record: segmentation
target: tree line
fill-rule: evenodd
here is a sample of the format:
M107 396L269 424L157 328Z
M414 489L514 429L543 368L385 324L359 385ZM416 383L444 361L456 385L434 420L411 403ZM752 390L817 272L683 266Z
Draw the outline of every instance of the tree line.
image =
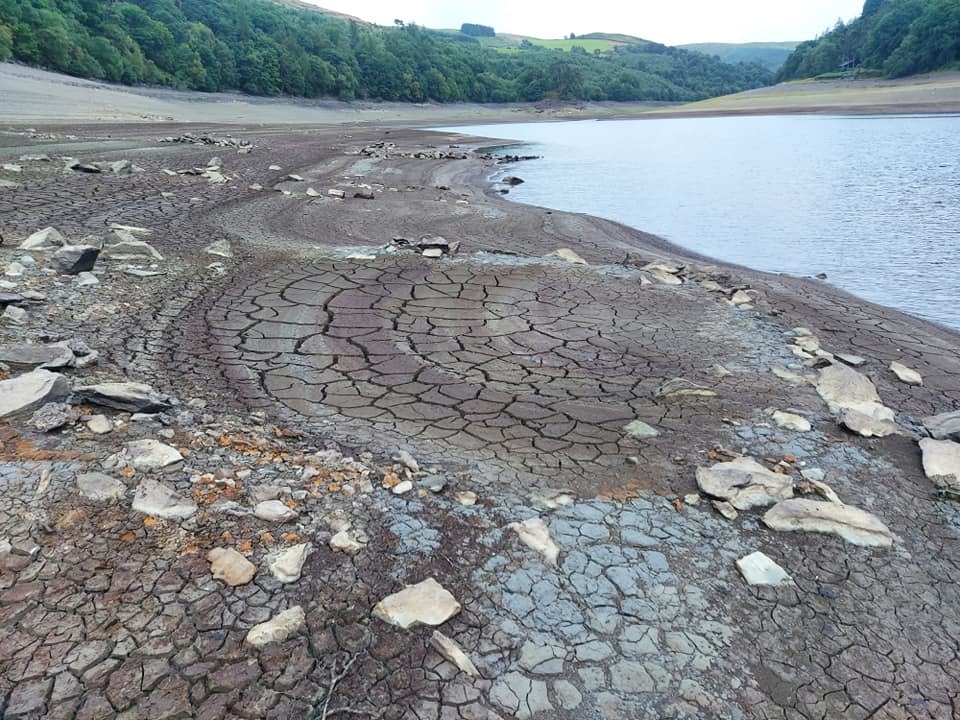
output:
M10 59L76 76L126 84L162 85L204 91L234 90L252 94L423 102L508 102L553 99L612 100L694 100L769 84L773 74L756 64L726 64L709 56L646 42L610 53L566 52L535 47L508 54L484 47L474 36L442 34L399 21L395 27L379 27L263 0L0 0L0 60Z
M861 16L848 24L839 21L834 28L817 39L800 44L778 72L777 81L814 77L847 69L872 72L892 77L900 77L942 69L960 61L960 0L866 0Z

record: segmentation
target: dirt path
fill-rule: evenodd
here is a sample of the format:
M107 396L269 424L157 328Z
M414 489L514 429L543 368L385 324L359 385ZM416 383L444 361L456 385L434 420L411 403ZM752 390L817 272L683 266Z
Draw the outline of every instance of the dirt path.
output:
M960 711L958 512L924 475L915 437L925 416L960 408L960 339L956 334L810 282L715 265L704 258L684 257L658 239L604 220L511 204L483 184L493 162L467 156L466 139L414 131L336 126L188 129L252 141L253 152L156 142L184 128L105 125L0 135L0 162L23 164L14 188L0 189L4 263L24 259L16 243L50 223L72 239L105 234L113 223L140 227L164 259L133 263L161 274L133 278L124 263L98 260L99 286L79 287L73 277L42 272L50 252L35 251L8 291L41 291L23 325L3 325L4 344L81 338L101 353L97 365L61 371L78 387L101 381L143 381L181 401L158 416L80 403L83 415L107 414L113 430L96 436L81 417L45 434L17 416L1 427L0 484L0 707L9 718L320 718L325 717L448 718L952 718ZM773 532L756 507L728 521L698 491L695 471L740 454L754 457L800 496L821 476L846 503L869 512L890 529L893 547L860 547L827 534ZM811 382L840 353L860 355L885 404L896 411L901 435L864 439L840 427ZM429 577L451 590L463 609L440 628L468 653L482 677L474 679L430 648L432 628L397 629L370 615L384 596ZM131 496L156 479L194 509L184 518L131 510ZM794 579L784 587L748 587L734 561L761 549ZM212 578L208 550L229 547L254 563L255 577L234 587ZM62 161L18 160L38 153L75 156L82 162L131 159L145 171L123 176L62 171ZM306 617L284 640L255 647L247 631L296 606ZM556 564L521 543L511 523L542 518L560 554ZM162 470L138 465L127 442L162 439L184 457ZM78 487L78 474L105 471L121 488L113 502L94 501ZM313 548L297 578L283 583L269 567L279 554L304 544ZM438 234L459 248L432 259L409 247ZM768 412L791 409L812 424L808 433L778 427ZM886 368L895 359L922 373L923 387L905 385ZM275 497L296 516L272 521L251 511ZM163 169L207 168L220 155L224 183ZM217 240L229 242L232 258L204 251ZM553 254L562 247L576 252L583 264Z

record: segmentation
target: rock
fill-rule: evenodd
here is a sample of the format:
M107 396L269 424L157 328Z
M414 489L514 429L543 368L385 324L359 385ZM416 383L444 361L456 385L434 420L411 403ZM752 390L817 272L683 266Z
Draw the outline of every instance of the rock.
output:
M17 344L0 348L0 362L12 368L39 368L52 369L68 367L74 363L75 357L74 353L66 343L54 343L50 344Z
M268 167L269 170L273 171L277 171L282 170L282 167L274 164L273 164Z
M939 440L924 438L919 444L922 452L924 472L926 476L937 484L948 489L960 492L960 444L949 440Z
M91 500L102 502L121 499L125 496L127 488L122 481L102 473L93 472L78 475L76 479L77 488L81 495Z
M391 487L391 492L395 495L401 495L405 494L413 489L413 483L409 480L405 480Z
M435 630L431 637L431 646L445 659L457 666L458 669L472 677L479 678L480 674L475 665L458 644L446 636L438 630Z
M854 409L869 415L875 414L882 419L894 420L894 412L882 406L882 402L872 381L864 375L846 366L834 364L820 370L816 385L817 391L828 404L832 413L847 408Z
M305 194L309 197L318 197L322 194L312 187L308 187Z
M345 198L345 191L338 189L330 189L327 191L327 195L334 198L343 199Z
M158 392L150 386L142 383L131 383L104 383L82 387L74 390L74 399L79 403L89 403L95 405L112 408L133 413L156 413L168 410L173 406L172 399Z
M458 503L465 506L472 506L477 502L478 498L477 494L471 491L462 491L464 492L459 492L454 496Z
M305 615L301 606L296 606L278 614L268 621L254 626L246 635L245 642L253 647L260 647L275 642L283 642L295 633L305 627Z
M752 303L755 299L752 294L744 290L738 290L730 297L730 303L734 305L740 305Z
M402 590L383 599L373 608L373 615L383 621L406 630L421 624L433 626L439 626L461 611L461 606L450 593L431 577L417 584L407 586Z
M843 353L836 353L835 357L842 362L853 367L861 367L867 363L866 359L858 355Z
M891 371L903 382L908 385L923 386L922 376L916 371L898 362L894 361L889 366Z
M0 292L0 306L8 306L8 305L21 303L26 301L27 297L21 293L7 292ZM13 283L6 283L2 286L9 290L16 285Z
M141 278L147 278L160 276L164 274L163 272L143 270L138 268L126 268L123 274Z
M71 406L65 403L48 403L43 405L35 411L28 422L29 425L42 432L49 432L58 429L75 422L77 415Z
M864 546L892 547L893 535L881 521L871 514L852 506L802 499L789 499L779 503L765 513L762 519L765 524L773 530L786 531L802 531L834 534L853 544Z
M807 477L802 470L802 474L811 488L818 494L830 502L840 504L844 504L832 488L821 480L815 477Z
M559 549L550 536L548 526L540 517L534 517L519 523L513 523L508 526L518 534L522 543L540 554L552 565L557 565Z
M180 462L183 458L175 448L153 439L144 439L127 442L125 453L127 461L136 469L143 471L158 470Z
M63 401L70 393L70 383L62 376L44 369L38 369L31 372L6 380L0 381L0 419L31 413L47 403Z
M674 378L662 384L654 393L654 398L671 400L686 397L716 397L717 393L711 390L684 378Z
M302 182L305 180L302 176L295 174L288 174L284 179L284 181L297 182Z
M163 261L163 257L156 249L147 242L136 239L129 231L115 230L108 235L105 248L102 253L104 259L119 261L137 261L150 260Z
M698 467L696 471L696 479L701 490L708 495L728 501L736 510L743 510L770 505L793 496L793 484L789 477L768 470L751 458L741 457L728 462L719 463L709 468Z
M57 271L62 274L74 275L92 270L101 251L99 248L87 245L68 245L56 251L53 255L50 262Z
M659 431L641 420L637 419L622 428L628 435L636 439L647 439L659 436Z
M151 516L170 519L185 519L190 517L197 511L197 507L193 500L183 497L167 486L154 480L143 479L136 489L132 505L132 510Z
M658 268L654 268L654 269L646 271L649 276L658 283L673 286L678 286L683 284L683 280L675 274L670 273Z
M204 253L226 258L230 258L234 257L231 245L229 241L225 239L221 239L210 244L204 248Z
M524 183L525 181L521 178L514 176L506 176L500 181L504 184L511 186L516 186Z
M4 274L8 277L21 277L24 273L26 269L24 265L19 262L11 262L6 267Z
M28 312L22 308L12 305L8 305L0 317L5 323L13 325L22 325L26 323L28 319Z
M392 459L396 462L398 462L413 473L416 473L420 471L420 466L416 459L407 451L403 449L399 449Z
M748 585L781 586L790 585L794 582L785 570L763 553L758 551L744 557L736 561L737 568Z
M96 285L100 283L100 280L93 274L89 272L79 272L77 278L77 286L86 287Z
M330 548L335 552L342 552L352 554L358 552L365 547L365 543L361 543L350 531L345 529L335 533L329 542Z
M683 503L689 506L698 506L701 500L700 494L692 493L684 495L683 499Z
M809 432L812 428L811 423L801 416L792 413L781 411L775 411L772 415L774 421L778 427L789 430L800 432Z
M884 437L901 432L894 421L874 417L853 409L842 409L837 416L838 422L851 431L865 437Z
M269 562L269 568L274 577L281 583L291 583L300 579L303 567L311 549L310 543L301 543L285 549L276 555L273 560Z
M945 413L923 419L923 424L933 438L939 440L946 440L951 439L960 441L960 410L956 411Z
M270 522L285 522L296 517L297 513L292 509L279 500L267 500L257 504L254 509L254 513L259 519Z
M353 193L355 194L352 196L356 199L373 200L375 199L375 195L373 191L365 190L360 190Z
M110 433L114 428L112 423L105 415L94 415L86 423L88 430L97 435L102 435Z
M561 248L550 254L552 256L557 257L571 264L587 265L587 261L585 260L572 250L567 248Z
M221 580L230 586L236 586L245 585L251 582L256 573L256 566L237 551L231 548L213 548L206 556L211 565L211 574L216 579Z
M26 250L35 250L52 248L66 245L66 239L59 231L52 227L47 227L32 234L20 244L19 249Z
M444 254L443 251L438 248L430 248L422 250L421 255L426 258L433 259L437 259L442 258Z

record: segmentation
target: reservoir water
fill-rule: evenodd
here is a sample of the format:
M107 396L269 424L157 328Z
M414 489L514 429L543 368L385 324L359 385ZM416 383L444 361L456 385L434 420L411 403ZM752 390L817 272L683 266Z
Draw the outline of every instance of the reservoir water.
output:
M523 143L519 153L543 156L506 169L527 182L512 189L509 198L522 202L605 217L657 235L704 255L762 270L804 276L826 273L831 283L864 298L960 329L960 116L825 117L821 116L756 117L595 121L469 126L450 130Z

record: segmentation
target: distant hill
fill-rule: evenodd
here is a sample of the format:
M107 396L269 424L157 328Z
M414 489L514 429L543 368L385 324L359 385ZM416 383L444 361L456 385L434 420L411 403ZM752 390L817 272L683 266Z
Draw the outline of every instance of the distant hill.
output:
M725 62L751 62L759 64L773 71L778 70L795 49L800 42L756 42L742 44L720 43L701 43L681 45L681 48L716 56Z
M841 22L817 39L801 43L779 71L778 80L786 80L868 74L901 77L944 69L960 69L960 0L866 0L861 16L848 24Z
M0 57L77 76L133 85L163 85L210 92L234 90L255 94L419 102L534 102L546 100L689 101L737 92L769 84L773 73L757 64L724 63L718 58L627 36L599 34L564 40L544 40L507 35L480 37L458 31L436 31L401 23L383 28L297 0L0 0ZM468 31L484 27L467 24Z

